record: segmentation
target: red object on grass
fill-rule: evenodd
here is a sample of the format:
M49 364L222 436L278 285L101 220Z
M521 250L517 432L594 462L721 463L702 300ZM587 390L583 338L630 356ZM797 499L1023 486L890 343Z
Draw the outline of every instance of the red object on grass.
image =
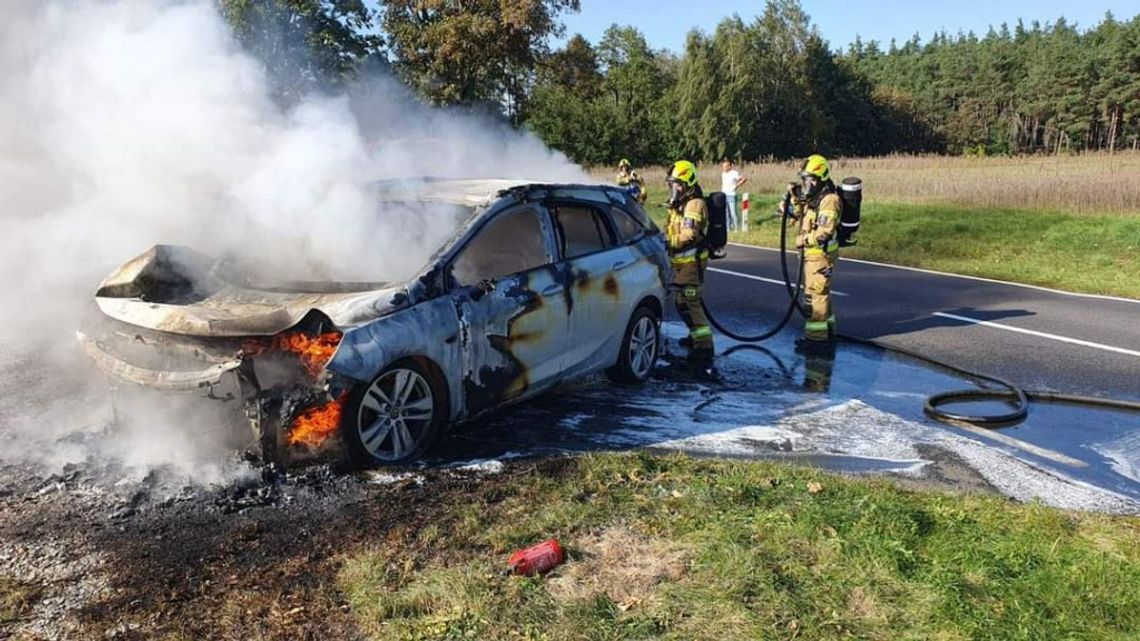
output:
M552 538L516 552L512 554L508 561L508 566L511 573L523 575L535 575L545 573L565 560L564 551L556 539Z

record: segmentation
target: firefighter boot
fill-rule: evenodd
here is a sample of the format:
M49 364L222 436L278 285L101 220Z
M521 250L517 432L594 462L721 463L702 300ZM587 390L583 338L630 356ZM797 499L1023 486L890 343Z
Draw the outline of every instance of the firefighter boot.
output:
M804 337L796 343L798 353L817 351L821 348L825 350L834 341L836 322L832 312L830 296L831 282L834 266L832 260L826 257L804 259L805 279L805 301L811 309L804 326Z
M682 346L688 348L690 359L698 362L711 362L714 354L714 346L711 327L705 314L701 297L700 284L686 284L677 292L675 302L679 314L690 331L687 342L683 337L680 342Z

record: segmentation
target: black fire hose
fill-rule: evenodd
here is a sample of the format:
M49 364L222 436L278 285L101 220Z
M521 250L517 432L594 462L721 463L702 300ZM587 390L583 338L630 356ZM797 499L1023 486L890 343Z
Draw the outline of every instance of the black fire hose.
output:
M1042 390L1026 390L1007 380L995 376L967 370L907 349L887 345L877 341L840 334L841 338L847 341L876 347L910 357L971 378L997 383L1000 388L985 388L948 391L929 396L924 403L924 413L934 419L952 424L966 423L984 427L1004 427L1018 423L1027 417L1030 400L1043 402L1090 406L1108 409L1131 411L1140 411L1140 402L1135 402L1084 395L1067 394ZM1002 401L1012 405L1013 409L1006 413L987 415L974 415L951 412L941 408L943 404L977 401L984 400Z
M1140 411L1140 402L1134 402L1083 395L1066 394L1040 390L1026 390L1011 382L995 376L971 371L904 348L888 345L878 341L842 334L836 335L843 340L872 346L922 361L973 379L995 383L999 387L948 391L928 396L924 403L923 412L934 419L951 424L968 424L991 428L1010 426L1024 420L1028 415L1029 403L1031 399L1036 401L1080 405L1130 411ZM799 311L800 315L806 317L808 311L799 304L803 286L803 253L800 253L797 283L793 286L787 265L787 217L786 212L782 219L780 238L781 266L785 288L790 298L790 303L781 320L771 330L752 336L739 334L727 329L717 321L705 305L705 313L713 327L723 334L738 341L750 343L763 341L777 334L789 321L793 310ZM941 408L944 404L977 401L994 400L1009 403L1013 409L1003 414L976 415L953 412Z
M786 253L782 252L780 261L784 283L789 295L790 302L781 319L772 328L759 334L753 335L739 334L729 329L720 323L702 300L702 307L711 325L721 333L738 341L750 343L764 341L780 332L789 321L794 311L798 308L803 286L803 255L800 253L798 274L795 287L792 286L787 262ZM788 217L786 213L782 217L781 222L780 243L782 249L786 247L787 225ZM801 315L804 310L800 309Z

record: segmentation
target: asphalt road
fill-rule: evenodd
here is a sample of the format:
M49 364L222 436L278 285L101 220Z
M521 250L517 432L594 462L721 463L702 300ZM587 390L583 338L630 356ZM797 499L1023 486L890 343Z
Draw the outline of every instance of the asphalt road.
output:
M1026 388L1099 395L1130 400L1140 399L1140 301L1066 293L1047 289L904 268L841 258L833 284L833 304L841 333L911 350L970 370L1002 376ZM777 320L789 301L782 285L778 251L732 244L727 258L712 262L707 278L706 303L721 317L742 331L754 333L761 324L767 326ZM797 314L789 325L798 331L803 323ZM795 270L794 259L789 253L789 262Z

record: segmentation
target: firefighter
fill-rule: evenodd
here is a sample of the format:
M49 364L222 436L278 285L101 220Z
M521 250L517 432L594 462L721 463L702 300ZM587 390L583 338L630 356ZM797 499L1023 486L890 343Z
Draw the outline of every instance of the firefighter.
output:
M701 288L709 254L705 241L708 225L708 211L698 179L695 166L690 161L680 160L675 162L667 177L669 191L668 216L666 231L668 248L674 273L671 289L674 293L676 308L689 330L688 344L690 359L702 365L710 366L714 355L712 330L703 308Z
M633 170L630 161L624 158L618 162L618 171L615 181L617 185L625 187L634 198L640 203L644 203L647 197L647 192L643 181L639 175Z
M831 179L828 160L816 153L805 160L799 174L801 181L798 185L791 185L793 213L799 224L799 232L796 238L796 246L804 252L805 301L810 308L810 314L805 324L804 337L796 342L797 351L824 352L830 349L835 337L836 320L832 310L830 290L838 255L837 231L843 204Z

